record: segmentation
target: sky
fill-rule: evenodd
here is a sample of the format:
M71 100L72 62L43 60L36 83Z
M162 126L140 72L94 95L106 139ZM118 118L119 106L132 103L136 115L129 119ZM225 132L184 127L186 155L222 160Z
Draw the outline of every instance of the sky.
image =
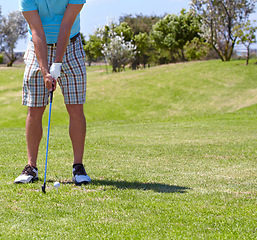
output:
M86 38L89 34L93 34L96 29L105 25L108 21L108 19L116 19L118 23L118 21L120 16L124 16L125 14L129 14L136 15L134 14L152 15L156 15L161 16L167 13L170 14L179 14L182 8L189 9L190 0L131 0L127 1L123 0L87 0L87 2L84 6L81 12L81 31ZM2 15L6 16L13 11L17 11L19 7L18 0L0 0L0 5L2 8ZM15 51L25 51L28 41L27 39L19 41ZM252 19L257 19L257 13L252 15Z

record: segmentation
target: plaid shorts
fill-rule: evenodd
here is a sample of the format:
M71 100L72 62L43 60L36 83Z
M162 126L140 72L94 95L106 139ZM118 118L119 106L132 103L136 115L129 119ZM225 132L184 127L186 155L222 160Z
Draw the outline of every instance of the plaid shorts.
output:
M80 36L73 42L69 43L69 44L63 58L61 73L58 83L61 89L64 99L65 104L81 104L85 103L86 95L86 74L85 57L85 53L82 44ZM24 61L26 65L24 74L23 83L23 91L22 104L31 107L40 107L48 105L49 91L45 86L43 78L36 56L33 42L30 41L29 45L25 53L24 57ZM48 59L49 69L55 58L56 47L52 46L48 46Z

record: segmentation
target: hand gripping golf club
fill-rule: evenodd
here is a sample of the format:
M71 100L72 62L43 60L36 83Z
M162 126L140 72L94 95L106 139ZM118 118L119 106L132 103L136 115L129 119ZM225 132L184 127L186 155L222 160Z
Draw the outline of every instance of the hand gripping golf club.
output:
M51 91L50 94L50 99L49 112L48 125L47 140L46 152L45 167L44 182L43 186L42 184L42 189L43 193L46 193L45 189L46 187L46 179L47 167L48 151L49 142L50 126L51 116L51 112L53 97L53 91Z

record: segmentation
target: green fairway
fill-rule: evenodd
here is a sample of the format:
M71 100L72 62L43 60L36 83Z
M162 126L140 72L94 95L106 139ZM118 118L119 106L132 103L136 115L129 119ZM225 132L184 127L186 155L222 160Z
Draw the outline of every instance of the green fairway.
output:
M16 66L12 68L0 68L0 135L0 172L0 239L176 239L257 239L257 89L256 85L257 75L255 60L251 60L249 66L245 66L245 61L234 60L229 62L214 61L181 63L161 66L142 70L106 74L104 66L87 67L88 75L87 102L85 106L87 121L87 132L84 161L88 174L93 179L90 185L78 187L71 182L73 153L68 131L68 118L59 87L54 94L49 151L46 194L41 193L44 171L48 107L43 120L44 134L40 147L38 162L39 174L39 181L32 184L16 185L12 182L21 172L26 163L25 121L27 109L21 105L23 66ZM53 186L55 180L61 183L58 194Z

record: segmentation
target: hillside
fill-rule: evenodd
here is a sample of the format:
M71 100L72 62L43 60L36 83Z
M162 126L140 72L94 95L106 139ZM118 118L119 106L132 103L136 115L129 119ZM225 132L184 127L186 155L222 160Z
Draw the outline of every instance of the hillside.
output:
M224 62L218 61L192 62L166 65L135 71L127 71L119 73L105 73L105 68L100 66L87 67L88 75L88 81L87 102L85 106L85 110L88 122L96 123L101 122L124 121L128 122L132 121L136 122L147 121L168 121L178 117L191 117L206 114L217 114L237 111L246 107L255 105L257 102L257 94L256 81L257 77L256 66L253 59L249 66L245 66L243 61L238 61ZM3 114L0 121L0 127L11 127L24 126L24 119L26 115L26 107L21 106L21 88L22 82L23 66L6 69L0 69L0 77L1 81L0 88L0 96L1 104L0 109ZM54 95L53 114L53 120L59 125L68 124L68 119L59 87Z

